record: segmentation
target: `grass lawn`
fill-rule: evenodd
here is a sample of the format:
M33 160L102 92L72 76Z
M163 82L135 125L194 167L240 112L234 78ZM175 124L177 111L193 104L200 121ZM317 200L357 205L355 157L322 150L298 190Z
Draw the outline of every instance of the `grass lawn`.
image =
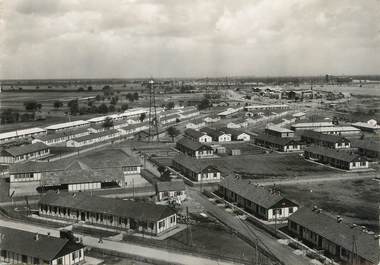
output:
M240 156L231 156L222 158L210 159L210 163L219 168L224 173L238 172L249 177L251 176L255 178L277 177L282 177L286 178L307 176L329 174L334 173L338 173L339 171L320 165L306 161L297 154L282 154L272 153L270 154Z
M379 213L380 187L379 182L369 179L364 180L344 180L322 183L303 184L284 186L280 186L281 192L287 197L294 199L302 205L308 207L312 207L314 204L322 208L322 209L335 215L339 215L344 216L346 221L366 226L370 229L378 232L380 231L379 222Z
M232 260L250 262L253 258L253 251L251 246L236 235L233 234L222 225L213 223L199 223L191 226L191 233L186 229L163 241L157 241L129 236L125 237L126 242L127 241L131 240L138 243L146 244L150 244L157 247L173 249L180 251L198 253L216 258L219 257Z

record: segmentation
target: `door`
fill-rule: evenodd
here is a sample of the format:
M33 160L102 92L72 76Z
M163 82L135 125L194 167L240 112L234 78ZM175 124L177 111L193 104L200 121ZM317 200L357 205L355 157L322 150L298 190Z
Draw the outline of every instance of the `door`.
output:
M85 214L83 211L81 214L81 221L85 221Z

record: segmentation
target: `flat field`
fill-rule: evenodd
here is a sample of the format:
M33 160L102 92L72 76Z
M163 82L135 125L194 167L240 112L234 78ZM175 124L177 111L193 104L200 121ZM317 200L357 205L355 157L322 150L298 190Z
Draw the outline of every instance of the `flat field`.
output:
M286 196L295 200L304 206L309 207L316 205L326 211L335 215L341 215L348 222L366 226L371 230L378 232L380 231L379 222L380 182L370 179L366 179L364 180L347 180L331 181L323 183L293 184L294 185L279 186L282 193Z
M282 178L289 178L311 176L316 175L320 176L329 174L340 173L340 171L310 162L305 160L297 154L285 154L272 153L268 154L239 156L231 156L222 158L210 159L210 163L220 169L222 172L227 173L237 172L257 179L271 177Z

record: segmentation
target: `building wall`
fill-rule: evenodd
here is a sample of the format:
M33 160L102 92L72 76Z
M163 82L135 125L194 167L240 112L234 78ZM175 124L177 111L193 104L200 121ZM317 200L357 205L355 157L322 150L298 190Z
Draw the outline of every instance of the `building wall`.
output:
M184 201L186 198L186 192L184 191L166 191L164 192L162 191L158 193L158 200L160 201L171 198L178 199L181 201Z
M84 249L79 249L81 250L78 250L53 260L51 264L53 265L57 265L62 264L62 265L71 264L77 264L81 263L85 260L84 253Z
M161 220L157 222L156 223L156 233L157 235L169 230L174 229L172 228L176 227L176 215L172 215L168 217Z
M218 142L230 142L231 140L231 135L227 134L224 134L218 137Z
M199 138L199 142L212 142L212 137L207 135L204 135Z
M41 178L42 174L39 172L32 172L28 173L12 174L10 174L10 181L11 183L16 182L24 182L37 181L41 180Z
M129 217L117 216L100 213L79 210L75 209L71 209L60 207L55 207L47 205L39 205L39 215L59 219L69 220L77 222L83 222L88 223L94 225L106 226L114 228L118 228L127 230L130 229L144 233L156 235L165 232L170 229L174 228L176 225L176 216L175 214L168 217L162 219L156 222L139 222ZM165 219L165 225L160 228L158 226L159 222ZM171 217L174 217L174 223L169 221Z
M250 141L250 135L243 133L239 135L238 134L237 139L239 141Z
M101 189L101 183L99 182L95 182L91 183L87 183L69 184L68 187L68 191L79 191L92 190Z

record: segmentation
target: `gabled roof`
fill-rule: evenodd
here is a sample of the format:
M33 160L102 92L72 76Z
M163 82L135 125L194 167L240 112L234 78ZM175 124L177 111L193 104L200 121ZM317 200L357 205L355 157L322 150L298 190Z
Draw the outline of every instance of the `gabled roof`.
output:
M222 135L227 134L223 132L222 131L213 129L208 127L206 127L199 130L202 132L208 133L206 134L210 136L214 139L215 139L219 138Z
M161 205L157 205L153 203L138 202L118 199L94 196L82 192L76 193L74 197L73 194L62 192L58 194L55 192L47 192L40 200L40 204L62 207L106 214L123 217L132 218L137 221L154 222L168 217L175 214L175 211L168 207Z
M22 137L33 134L44 133L46 133L46 130L41 128L36 127L25 129L13 131L2 133L0 133L0 140L2 140L19 136Z
M268 209L275 206L281 202L285 199L280 193L276 192L272 192L264 187L261 187L256 184L252 183L250 179L243 179L240 177L230 176L223 179L219 184L221 186L241 196L242 197ZM291 200L286 199L287 201L293 203L291 204L297 205L296 203L289 201Z
M301 137L305 137L313 139L315 141L327 142L332 143L349 142L349 140L341 136L329 134L325 134L318 132L310 130L305 130L300 133Z
M297 141L293 138L286 138L278 137L266 134L260 134L256 136L255 135L255 139L268 142L270 143L277 144L283 146L295 143L297 143Z
M305 152L308 152L332 158L342 161L348 162L359 161L366 161L366 159L362 156L353 153L348 151L333 149L325 147L317 146L312 146L305 149Z
M156 183L157 189L158 192L173 191L183 191L186 189L183 180L171 180L173 181L158 182Z
M247 134L247 133L231 128L223 127L219 129L219 130L228 134L231 134L231 136L236 137L240 136L242 134Z
M293 128L297 128L314 127L331 127L335 125L330 121L328 122L312 122L300 123L296 123L292 125Z
M185 135L189 136L190 137L195 139L199 139L201 137L205 135L207 135L207 133L199 131L189 128L184 131Z
M314 211L311 209L305 208L301 208L290 216L289 220L299 224L320 235L330 241L350 251L351 251L355 242L357 249L357 254L361 257L377 265L379 261L379 241L372 235L363 232L357 228L354 228L348 224L344 223L338 223L336 219L322 212Z
M37 152L42 150L49 149L49 147L43 143L41 142L36 142L38 143L24 145L22 146L13 147L6 149L5 150L5 151L14 157L30 153Z
M44 162L28 161L24 163L19 163L16 165L11 165L9 168L9 172L15 174L23 173L40 172L63 171L73 169L71 170L90 169L120 168L124 166L140 166L141 162L135 157L129 155L122 149L108 149L90 154L83 157L76 158L71 158L48 162Z
M175 162L181 165L194 172L200 172L204 170L208 169L216 171L220 171L218 168L211 164L209 160L207 159L198 159L194 158L184 155L177 155L173 160L173 162Z
M197 118L199 119L195 119L188 122L188 124L200 124L205 123L204 119L202 118Z
M83 245L72 242L68 239L55 237L39 234L38 236L38 240L35 239L36 233L33 233L21 230L4 227L0 227L0 234L2 235L0 244L0 248L6 250L25 255L38 258L42 260L51 261L54 259L59 257L59 253L61 253L67 248L71 248L73 251L78 250L84 247Z
M45 128L47 130L56 130L60 129L69 128L74 126L78 126L89 125L89 122L87 121L82 120L79 120L70 122L62 123L51 125Z
M194 141L186 137L184 137L177 141L177 145L181 145L193 151L196 151L200 149L213 149L207 145L201 143L197 141Z
M289 129L274 125L270 125L271 126L268 126L264 129L268 130L282 133L293 133L295 132Z

